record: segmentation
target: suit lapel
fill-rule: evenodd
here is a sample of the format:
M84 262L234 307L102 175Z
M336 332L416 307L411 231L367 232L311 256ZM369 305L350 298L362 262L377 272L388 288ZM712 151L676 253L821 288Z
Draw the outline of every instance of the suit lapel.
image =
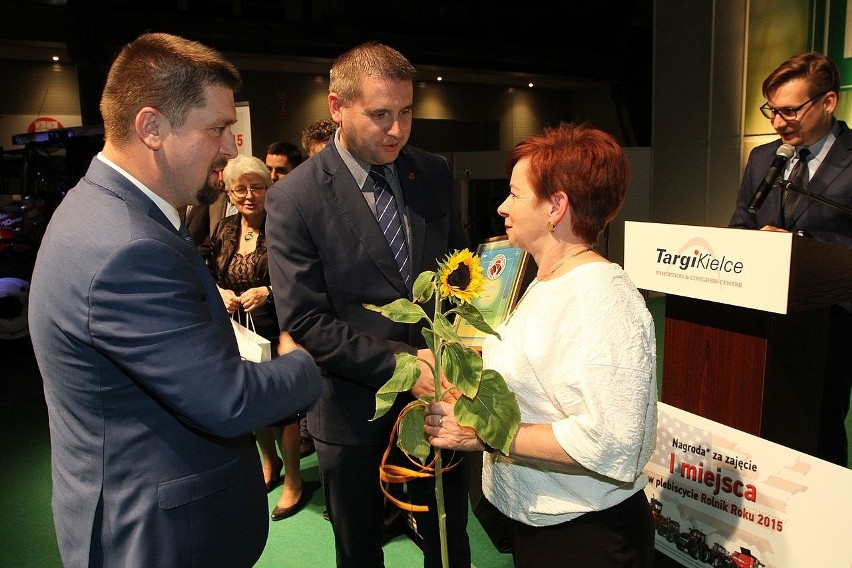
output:
M396 162L396 169L402 192L411 231L410 255L412 270L412 279L416 278L424 269L423 265L423 258L425 242L425 228L426 224L421 205L421 201L425 193L421 188L422 181L418 177L414 162L404 148Z
M847 128L845 123L841 122L841 131L819 168L808 184L807 192L821 196L826 193L831 184L837 179L839 175L849 167L852 160L852 132ZM797 205L794 223L799 220L802 216L816 201L803 195Z
M323 168L328 177L325 183L325 189L328 193L331 201L336 209L337 215L348 229L352 237L360 242L364 251L389 283L404 297L408 296L409 291L401 275L385 238L372 211L364 198L360 189L333 144L329 144L329 153L324 158Z
M86 181L94 185L124 201L131 213L131 224L141 223L150 226L146 217L164 229L156 236L166 242L171 238L176 249L181 252L188 261L192 263L202 285L206 291L205 295L207 304L210 308L211 317L224 327L230 326L229 317L217 293L215 284L201 256L180 236L171 222L153 201L129 180L112 168L94 157L85 177ZM144 228L146 236L152 233L150 228Z
M111 167L95 158L86 174L88 181L115 195L127 203L130 208L160 224L172 234L185 246L190 247L179 234L172 223L153 201L129 180Z

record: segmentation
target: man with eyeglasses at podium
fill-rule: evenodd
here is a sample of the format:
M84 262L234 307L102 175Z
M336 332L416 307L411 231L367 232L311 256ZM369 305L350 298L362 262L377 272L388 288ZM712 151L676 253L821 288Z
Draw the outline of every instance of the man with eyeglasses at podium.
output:
M763 184L765 178L775 177L847 208L852 206L852 134L845 123L835 118L840 86L839 73L834 63L820 52L810 52L793 56L768 75L761 86L767 102L759 108L781 139L756 147L750 154L739 190L736 209L728 226L733 227L777 231L801 232L820 241L852 250L852 216L794 191L775 187L775 180ZM845 418L848 412L852 385L852 304L831 305L817 457L846 467L848 458ZM778 177L772 175L771 168L778 168Z

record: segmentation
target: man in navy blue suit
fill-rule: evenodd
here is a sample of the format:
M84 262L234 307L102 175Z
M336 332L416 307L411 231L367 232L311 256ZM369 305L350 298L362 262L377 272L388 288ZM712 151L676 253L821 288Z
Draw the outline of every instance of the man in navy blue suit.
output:
M340 127L326 147L276 183L267 195L268 258L280 326L310 351L324 372L324 390L317 407L308 413L309 432L314 439L327 504L335 536L338 567L383 567L382 542L385 516L378 467L398 413L411 396L399 396L396 407L374 422L376 391L393 375L395 353L406 351L427 360L431 358L419 326L397 323L363 307L364 303L382 305L411 294L413 279L423 270L434 270L447 253L466 245L454 205L451 174L445 158L407 146L412 123L414 67L397 51L381 44L370 43L356 47L338 58L332 66L328 100L331 116ZM461 467L444 476L451 566L471 566L467 533L467 490ZM411 496L420 504L431 504L429 514L417 514L417 529L423 540L425 566L441 566L433 481L420 480L407 484ZM388 238L379 225L390 192L400 221ZM415 398L434 391L432 372L421 362L421 376L411 393Z
M217 52L198 43L167 34L145 34L124 47L110 69L101 103L107 141L78 185L70 191L53 216L37 256L30 294L30 328L49 413L52 459L54 523L64 567L250 567L260 556L268 534L267 500L259 456L250 432L309 407L319 395L321 380L313 358L283 333L279 358L260 364L241 361L230 321L215 284L179 218L178 207L209 203L219 194L218 174L237 149L230 128L236 120L233 94L240 84L239 72Z
M812 52L793 56L771 73L763 82L763 93L767 100L760 110L770 120L780 139L755 148L749 156L730 226L760 230L801 232L818 240L852 250L852 216L805 196L799 196L791 191L774 188L756 212L751 214L747 208L782 143L795 147L795 156L787 163L783 178L788 179L800 161L807 165L802 178L796 176L796 182L807 190L848 208L852 208L852 134L845 123L835 119L840 83L838 71L833 62L820 53ZM817 456L842 466L847 467L848 451L844 420L848 412L852 385L852 304L831 306Z

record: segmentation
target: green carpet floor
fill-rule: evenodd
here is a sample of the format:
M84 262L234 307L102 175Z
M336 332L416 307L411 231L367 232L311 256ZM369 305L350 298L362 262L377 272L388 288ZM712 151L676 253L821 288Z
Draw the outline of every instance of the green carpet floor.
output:
M269 536L265 550L256 566L262 568L297 566L302 567L335 567L335 556L333 535L329 523L321 516L325 507L322 492L320 487L313 495L307 507L291 518L271 523ZM470 541L474 568L508 568L512 566L511 555L499 554L471 511L468 530ZM393 539L384 546L385 562L389 568L422 566L422 554L417 546L404 534ZM309 485L314 482L318 485L317 461L314 454L301 459L303 480ZM273 509L282 491L280 487L269 494L269 510Z
M0 564L2 568L59 567L60 563L50 509L50 467L46 409L29 338L0 342L0 441ZM291 518L271 524L267 547L256 566L260 568L283 568L290 567L321 568L334 566L334 547L330 524L321 517L324 506L322 493L319 489L313 495L307 507ZM468 529L471 539L473 563L474 568L508 568L512 565L511 556L498 553L473 514ZM422 554L412 541L405 536L399 536L385 545L385 556L387 568L413 568L422 565ZM658 375L662 380L664 297L651 297L647 302L657 324ZM318 481L315 455L302 459L303 475L306 481ZM269 494L269 509L273 508L280 494L280 488ZM847 430L852 442L852 415L847 421Z

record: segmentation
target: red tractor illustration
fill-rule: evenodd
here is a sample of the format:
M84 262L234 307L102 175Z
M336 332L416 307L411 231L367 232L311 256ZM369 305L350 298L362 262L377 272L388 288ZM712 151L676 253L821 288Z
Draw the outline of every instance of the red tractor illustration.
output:
M731 560L729 552L724 547L718 543L714 543L712 547L708 551L707 556L704 562L711 565L714 568L736 568L732 560Z
M678 549L688 554L694 558L706 562L709 555L709 548L706 543L706 536L704 532L696 528L690 528L689 532L683 532L676 535L674 542Z
M731 553L731 559L735 568L763 568L765 565L759 561L756 557L752 555L751 551L745 547L741 547L742 550Z
M658 527L661 522L664 518L662 514L662 502L658 500L654 497L651 497L650 502L652 513L655 523L655 527Z
M661 501L652 496L650 502L653 517L657 534L664 538L669 542L674 543L679 550L688 554L693 558L710 565L714 568L766 568L764 564L755 557L748 548L741 547L739 551L729 553L719 542L708 546L706 534L701 530L691 526L687 532L681 532L680 523L662 514L663 505Z
M670 542L674 542L677 536L680 532L680 527L678 522L670 519L669 517L662 515L662 503L658 500L652 497L650 501L653 516L655 523L656 533Z
M665 518L665 522L659 530L658 528L658 534L661 534L668 542L674 543L680 533L680 523L676 521L669 518Z

